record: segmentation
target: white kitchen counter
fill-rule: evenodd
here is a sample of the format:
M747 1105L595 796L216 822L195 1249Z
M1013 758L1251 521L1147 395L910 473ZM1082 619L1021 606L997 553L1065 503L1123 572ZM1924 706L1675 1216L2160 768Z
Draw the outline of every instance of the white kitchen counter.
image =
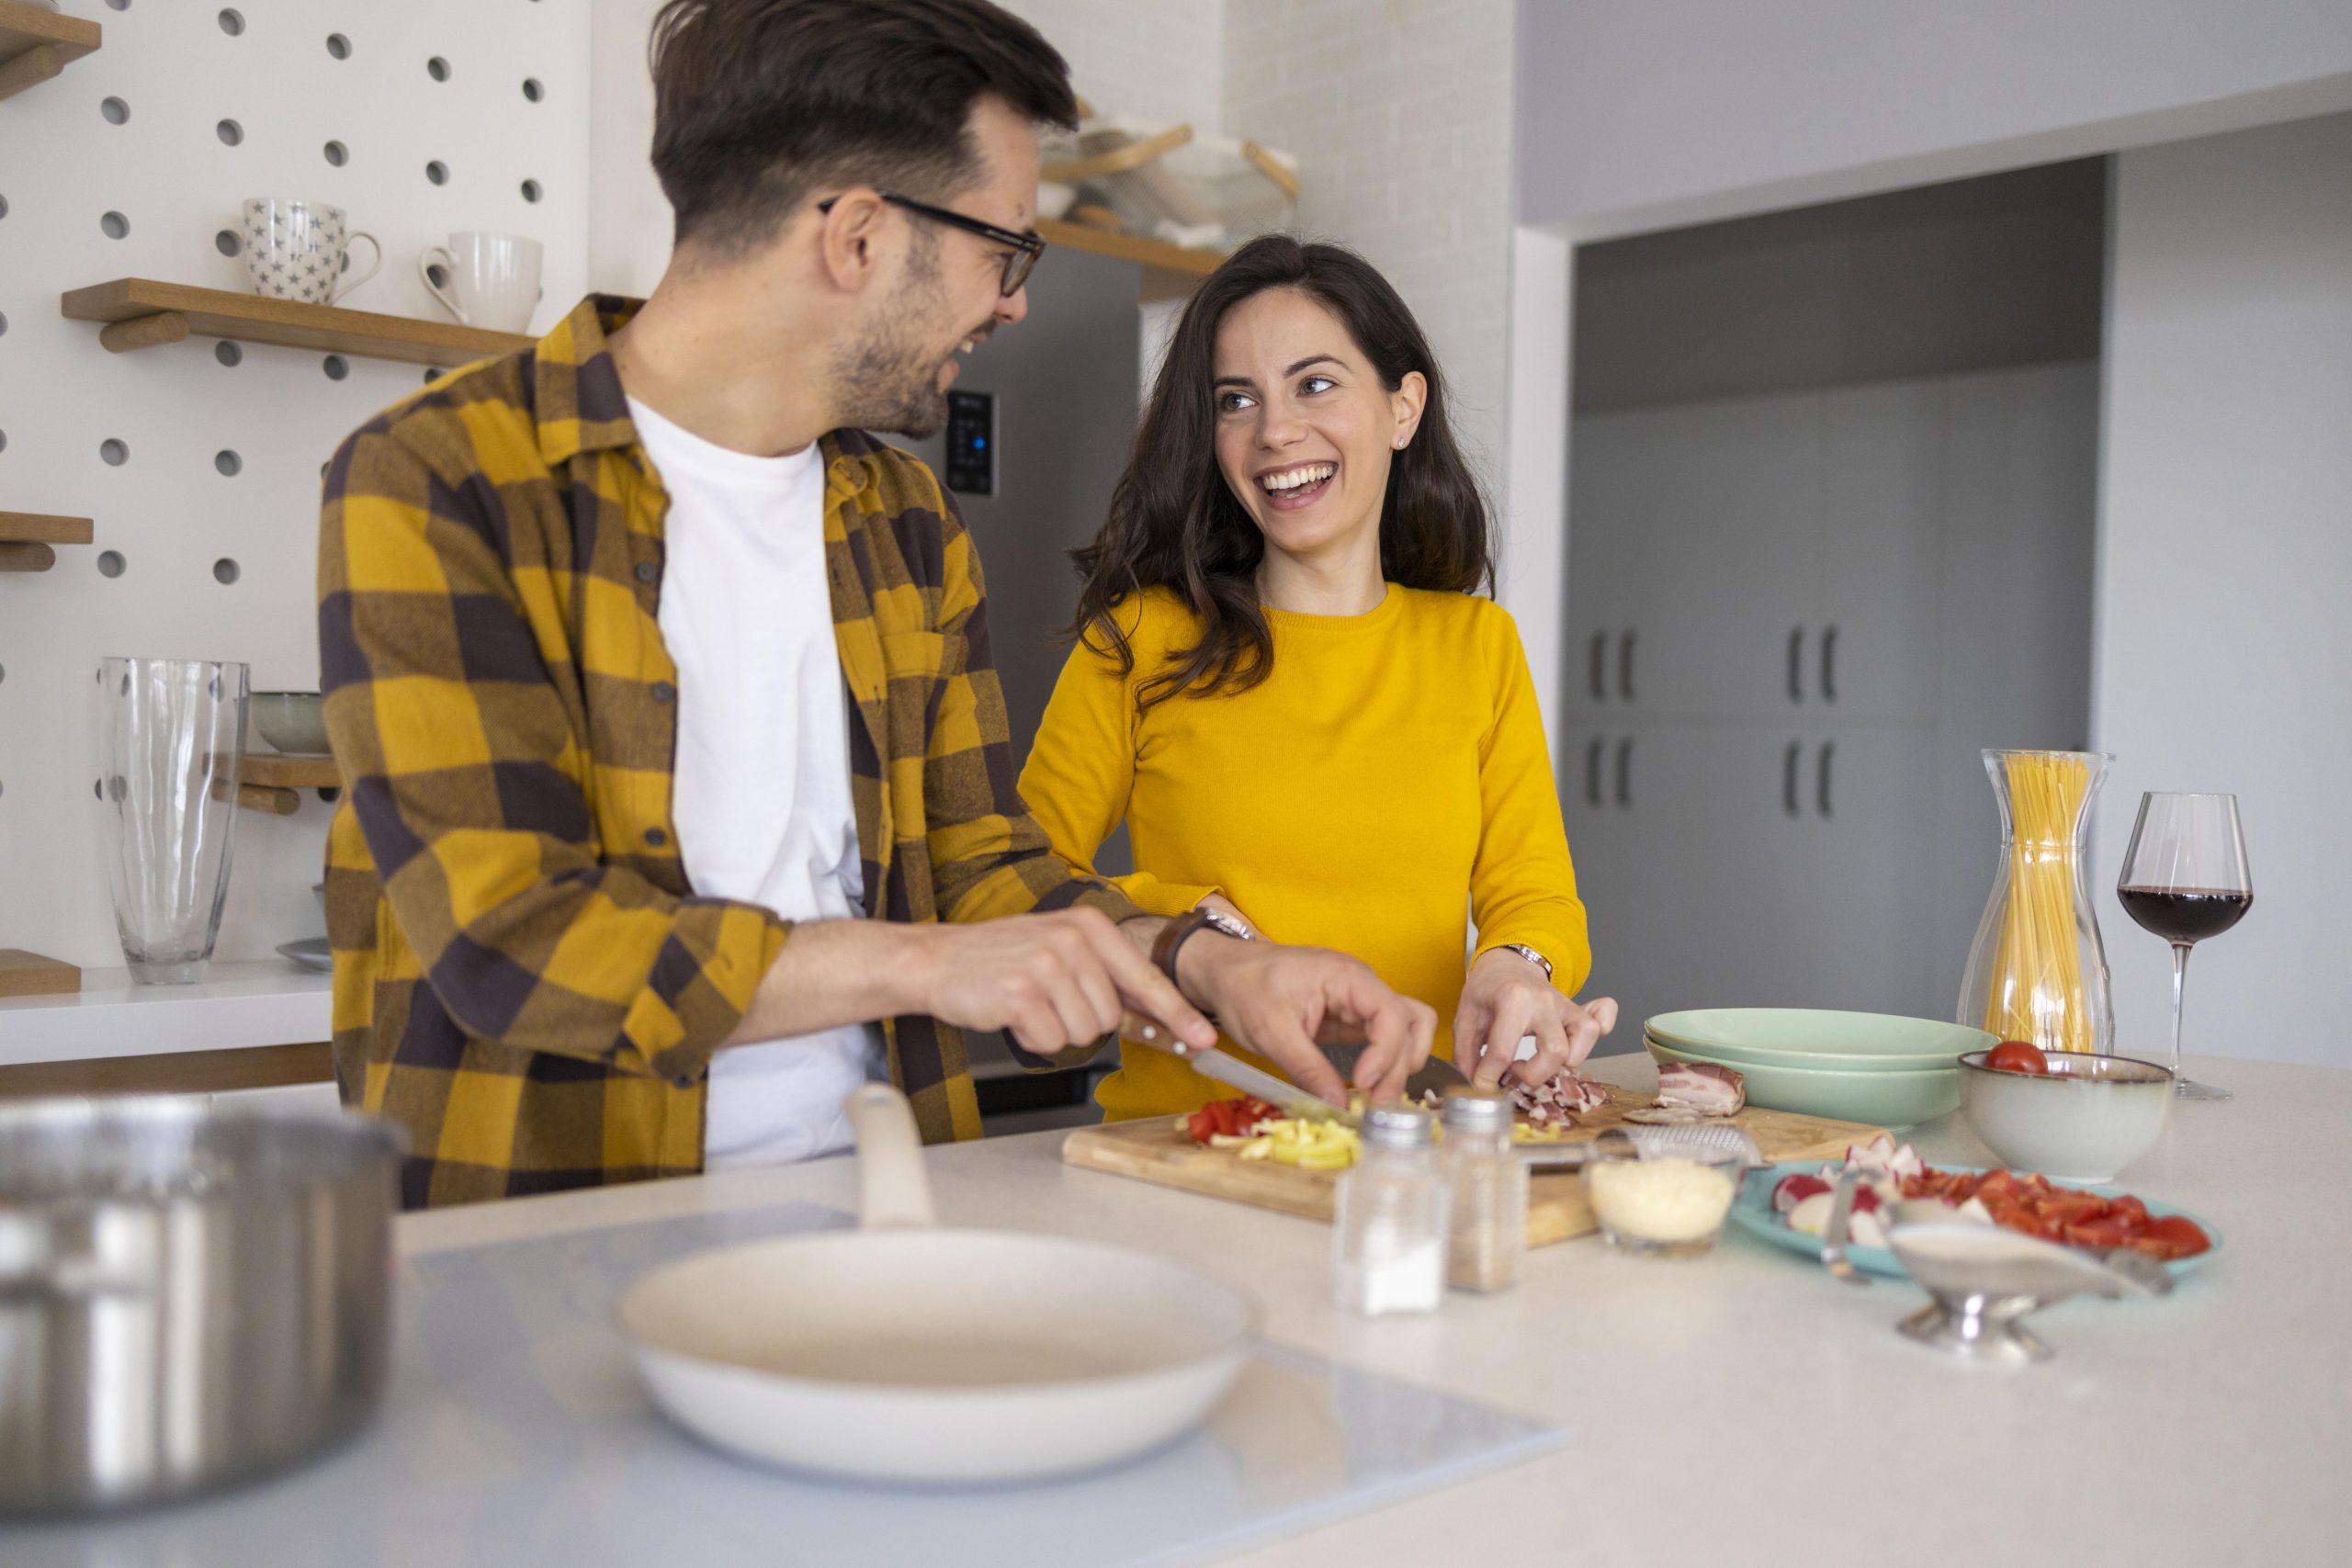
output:
M193 985L133 985L128 968L85 969L81 991L61 995L0 998L0 1066L323 1042L331 1038L331 976L279 959L212 963L204 980Z
M1702 1261L1658 1261L1617 1255L1591 1237L1532 1252L1518 1289L1495 1299L1453 1294L1434 1319L1358 1321L1329 1307L1326 1226L1061 1165L1057 1133L933 1149L929 1161L944 1223L1035 1229L1148 1247L1248 1278L1265 1302L1268 1337L1578 1429L1568 1450L1237 1558L1251 1565L1684 1562L1763 1564L2287 1563L2335 1562L2352 1530L2352 1333L2346 1325L2352 1284L2352 1071L2203 1058L2191 1069L2237 1090L2233 1102L2182 1105L2164 1143L2121 1179L2134 1190L2189 1207L2224 1233L2225 1252L2165 1301L2069 1303L2033 1320L2058 1359L2017 1371L1951 1361L1896 1336L1892 1325L1923 1299L1897 1281L1857 1289L1735 1234ZM854 1166L833 1161L420 1214L401 1221L401 1248L412 1257L651 1218L801 1201L853 1208ZM1989 1157L1953 1117L1916 1136L1930 1160L1975 1164ZM1603 1077L1645 1085L1647 1059L1625 1055L1599 1064Z

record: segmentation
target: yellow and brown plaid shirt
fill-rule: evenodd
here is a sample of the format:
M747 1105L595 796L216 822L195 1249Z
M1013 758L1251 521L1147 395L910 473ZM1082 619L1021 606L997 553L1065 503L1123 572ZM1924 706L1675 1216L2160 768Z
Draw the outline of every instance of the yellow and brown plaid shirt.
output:
M322 691L345 786L326 851L335 1066L345 1101L396 1118L413 1135L402 1195L413 1207L695 1172L701 1168L707 1066L791 934L766 908L692 893L671 818L678 674L657 627L668 497L638 440L605 341L637 306L593 296L532 349L457 372L379 416L345 441L328 470L322 515L319 593ZM988 636L979 560L953 505L922 463L856 432L823 437L826 556L837 642L853 715L849 752L868 916L905 921L974 920L1088 902L1120 919L1137 912L1119 893L1057 861L1023 807ZM884 1021L890 1067L931 1142L978 1135L978 1114L959 1033L926 1017Z

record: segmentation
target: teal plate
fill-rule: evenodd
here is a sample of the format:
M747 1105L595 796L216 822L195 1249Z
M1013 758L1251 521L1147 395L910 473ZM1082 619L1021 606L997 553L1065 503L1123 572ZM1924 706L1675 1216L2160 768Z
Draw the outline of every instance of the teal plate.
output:
M1734 1224L1757 1239L1819 1263L1820 1238L1791 1229L1771 1206L1771 1192L1782 1179L1792 1173L1817 1173L1825 1164L1838 1163L1818 1159L1786 1162L1749 1170L1728 1216ZM2182 1215L2199 1225L2213 1243L2206 1252L2165 1265L2176 1277L2192 1272L2220 1254L2225 1245L2221 1232L2209 1222L2188 1210L2143 1198L2152 1216ZM1860 1270L1900 1280L1908 1277L1891 1249L1849 1246L1846 1256ZM2120 1196L2128 1190L2113 1185L2063 1183L2106 1197ZM1939 1167L1939 1170L1980 1170L1991 1168Z

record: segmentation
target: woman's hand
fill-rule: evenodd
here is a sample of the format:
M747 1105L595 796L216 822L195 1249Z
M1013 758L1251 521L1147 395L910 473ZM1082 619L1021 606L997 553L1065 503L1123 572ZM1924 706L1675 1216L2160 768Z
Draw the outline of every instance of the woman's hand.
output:
M1490 1086L1503 1083L1542 1085L1588 1057L1601 1037L1612 1031L1619 1010L1614 999L1601 998L1585 1005L1561 994L1537 966L1507 948L1481 953L1469 970L1453 1023L1455 1065L1477 1084ZM1522 1039L1531 1035L1536 1040L1536 1054L1526 1061L1513 1063Z

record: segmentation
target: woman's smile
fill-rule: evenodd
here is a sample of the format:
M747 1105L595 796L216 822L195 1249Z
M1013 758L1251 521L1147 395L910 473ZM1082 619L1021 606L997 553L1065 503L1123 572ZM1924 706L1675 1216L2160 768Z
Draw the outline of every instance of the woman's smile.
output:
M1313 505L1330 491L1340 465L1328 459L1286 465L1259 474L1255 480L1269 507L1277 512L1295 512Z

